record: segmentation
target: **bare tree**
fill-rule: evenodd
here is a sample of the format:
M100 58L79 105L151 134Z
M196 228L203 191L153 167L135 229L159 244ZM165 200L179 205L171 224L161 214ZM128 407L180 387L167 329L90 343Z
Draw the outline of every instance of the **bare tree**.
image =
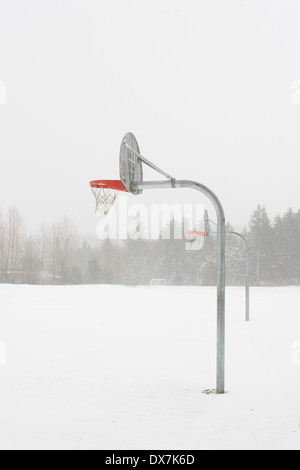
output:
M23 280L28 283L33 284L37 284L39 281L40 266L39 245L39 241L37 237L31 235L26 238L24 244L24 251L22 259L23 260L22 264L23 268Z
M61 250L61 261L60 259L61 267L61 277L63 282L68 282L70 275L70 271L74 266L74 253L77 247L78 237L76 228L72 221L65 215L59 226L60 230Z
M52 282L55 283L57 282L58 272L58 265L60 250L60 234L59 225L54 223L53 222L50 228L49 247L51 263Z
M20 261L22 250L22 244L24 240L24 229L22 216L14 205L9 208L8 213L7 229L8 231L8 238L6 262L7 272L12 282L15 282L17 277L18 271L19 266L20 268Z
M46 261L47 247L49 243L49 230L48 230L46 225L44 224L41 226L39 238L40 259L40 264L41 270L44 270L46 266Z

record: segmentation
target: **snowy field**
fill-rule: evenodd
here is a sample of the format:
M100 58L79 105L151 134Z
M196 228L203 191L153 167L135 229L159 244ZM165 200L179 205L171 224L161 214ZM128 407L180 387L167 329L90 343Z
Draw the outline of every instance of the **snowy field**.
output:
M201 394L204 389L215 388L216 346L216 290L212 288L130 288L111 286L46 287L1 285L0 290L0 342L6 346L6 364L0 365L0 449L7 449L281 449L300 449L300 354L296 348L300 349L300 288L252 288L251 293L251 324L244 323L244 290L240 288L227 288L226 367L226 394L221 396Z

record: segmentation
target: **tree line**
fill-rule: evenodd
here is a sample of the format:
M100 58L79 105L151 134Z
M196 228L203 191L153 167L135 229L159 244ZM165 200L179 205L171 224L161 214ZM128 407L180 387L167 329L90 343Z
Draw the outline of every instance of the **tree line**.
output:
M216 285L216 236L212 233L205 240L204 249L197 251L187 251L185 248L187 240L183 237L180 241L171 235L171 239L164 239L162 234L158 240L143 239L118 241L107 239L92 246L80 234L70 219L66 216L58 223L44 224L38 234L29 234L22 217L16 206L11 206L5 214L0 216L0 283L49 284L57 285L100 284L147 285L153 279L165 279L167 285ZM250 270L250 281L252 285L263 285L267 286L300 284L300 211L294 212L290 209L283 214L277 216L271 221L264 206L259 205L252 213L249 224L242 233L247 240L249 246ZM242 241L228 233L226 244L226 277L228 285L243 285L245 280L245 249ZM173 235L176 222L173 218L167 230ZM230 232L233 228L228 224L226 229Z

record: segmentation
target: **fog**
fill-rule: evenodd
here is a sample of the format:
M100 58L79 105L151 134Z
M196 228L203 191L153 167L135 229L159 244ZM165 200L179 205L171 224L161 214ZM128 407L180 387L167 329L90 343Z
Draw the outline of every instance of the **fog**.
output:
M59 219L65 214L72 218L83 233L95 234L94 200L89 188L89 181L93 179L115 179L119 177L119 150L122 136L130 130L137 136L142 154L178 179L194 179L212 188L223 203L227 219L239 227L247 223L251 212L258 203L265 204L271 217L290 208L299 209L299 149L300 101L298 91L300 76L300 2L289 0L158 0L25 0L0 0L0 75L2 99L4 87L6 94L0 105L0 204L4 210L12 203L16 204L32 229L37 229L41 223ZM139 197L129 196L130 202L206 202L197 193L175 191L148 191ZM150 170L145 170L146 179L162 178Z

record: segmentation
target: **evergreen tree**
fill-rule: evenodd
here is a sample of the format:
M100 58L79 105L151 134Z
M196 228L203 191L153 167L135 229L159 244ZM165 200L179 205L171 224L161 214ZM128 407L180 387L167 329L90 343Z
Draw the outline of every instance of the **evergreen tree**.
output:
M102 242L101 247L99 253L99 262L103 276L102 281L105 284L117 284L119 279L118 264L118 247L117 242L111 240L108 238Z
M226 281L227 285L239 285L244 284L245 280L245 264L246 250L243 241L231 232L234 232L234 228L229 224L227 224L226 229Z
M293 212L291 208L282 216L282 238L281 236L283 242L280 253L281 264L280 268L281 272L280 273L281 279L283 279L285 284L296 284L299 280L299 261L297 258L297 254L299 251L299 227L297 217Z
M252 214L250 222L250 265L252 282L256 282L257 285L269 284L273 279L273 268L274 246L273 232L270 220L264 206L258 205L256 210Z
M87 283L92 284L98 284L102 283L103 279L102 271L100 266L95 256L93 256L88 262L87 270L86 275L86 279Z

